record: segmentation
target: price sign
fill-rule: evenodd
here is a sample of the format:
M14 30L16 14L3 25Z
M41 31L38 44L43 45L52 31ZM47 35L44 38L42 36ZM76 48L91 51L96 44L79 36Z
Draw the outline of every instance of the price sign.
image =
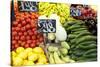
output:
M54 32L52 33L56 32L56 20L52 19L39 19L38 22L38 26L39 32L48 33Z
M30 11L37 12L38 10L38 2L30 1L18 1L19 12L20 11Z
M81 16L81 10L77 8L73 7L71 7L70 10L70 15L73 16Z

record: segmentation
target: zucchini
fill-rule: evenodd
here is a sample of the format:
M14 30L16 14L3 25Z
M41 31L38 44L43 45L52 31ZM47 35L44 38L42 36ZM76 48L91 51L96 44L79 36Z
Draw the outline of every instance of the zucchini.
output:
M86 42L79 43L79 45L86 46L88 46L88 44L96 44L96 41L84 41Z
M87 30L87 28L80 28L71 30L73 32L80 31Z
M73 34L79 34L85 32L89 32L86 30L81 30L79 31L73 32Z

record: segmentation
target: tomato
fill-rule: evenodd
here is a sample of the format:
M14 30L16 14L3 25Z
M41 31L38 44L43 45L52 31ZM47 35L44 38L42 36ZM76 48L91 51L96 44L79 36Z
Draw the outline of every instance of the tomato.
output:
M35 47L35 44L31 43L33 44L30 44L31 49L32 48Z
M20 31L20 28L18 27L16 27L16 31Z
M20 40L24 41L22 40L25 40L25 36L21 36L20 39Z
M33 42L31 40L27 40L27 44L31 44Z
M19 36L15 36L15 40L19 40Z
M32 38L34 41L36 38L36 36L33 35Z
M21 24L18 24L18 27L21 27Z
M19 45L24 46L25 44L25 42L23 42Z
M37 30L37 28L33 28L32 30L33 32Z
M29 44L25 44L24 47L27 48L29 47Z
M12 27L12 31L15 31L15 29L16 28Z
M25 37L27 35L29 34L26 32L23 33Z
M23 27L21 29L22 32L26 31L26 29L27 28Z
M18 35L21 36L24 34L21 32L19 32Z
M17 44L15 44L14 47L17 48L20 46Z
M30 40L31 38L28 34L26 37L26 40Z
M32 19L28 18L27 17L26 22L30 22L31 20Z
M39 42L43 42L44 38L43 40L43 37L40 37L39 40Z
M23 26L26 25L26 21L22 21L22 24Z
M17 35L17 33L18 32L14 31L12 33L13 36Z
M29 29L28 33L31 37L33 34L34 33L30 30Z
M18 24L17 20L16 22L15 20L13 23L14 26L17 26Z
M23 42L19 40L18 43L19 44L21 44Z
M30 24L27 24L26 27L26 29L30 29Z
M12 40L12 44L16 44L18 42L16 40Z
M34 31L34 35L37 35L39 33L36 31Z

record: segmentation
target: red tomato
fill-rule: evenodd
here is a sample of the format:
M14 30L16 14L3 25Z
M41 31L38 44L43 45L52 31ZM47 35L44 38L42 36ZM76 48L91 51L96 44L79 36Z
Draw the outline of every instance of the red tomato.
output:
M29 34L26 32L23 33L25 37L27 35Z
M17 44L15 44L14 47L17 48L20 46Z
M30 29L30 24L27 24L26 27L26 29Z
M18 34L17 33L16 31L12 31L12 35L14 36Z
M19 36L15 36L15 40L19 40Z
M24 41L22 40L25 40L25 36L21 36L20 39L20 40Z
M33 32L37 30L37 28L33 28L32 30Z
M23 42L19 40L18 43L19 44L21 44Z
M27 17L26 22L30 22L31 20L32 19L28 18Z
M37 35L39 33L36 31L34 31L34 35Z
M26 37L26 40L30 40L31 38L28 34Z
M22 21L22 24L23 26L26 25L26 21Z
M19 44L23 47L25 44L25 42L21 42L23 43Z
M13 23L14 26L17 26L18 24L17 20L16 22L15 20Z
M19 32L18 35L21 36L24 34L21 32Z
M15 31L15 29L16 28L12 27L12 31Z
M33 32L31 30L27 33L31 36L33 35Z
M29 47L29 44L25 44L24 47L27 48Z
M39 40L39 42L43 42L44 38L43 40L43 37L40 37Z
M18 24L18 27L21 27L21 24Z
M12 40L12 44L14 45L18 42L16 40Z
M31 40L27 40L27 44L31 44L33 42Z
M16 27L16 31L20 31L20 28L18 27Z
M31 43L33 44L30 44L31 49L32 48L35 47L35 44Z
M36 41L36 45L39 45L40 43L38 39Z
M23 27L21 29L22 32L26 31L26 29L27 28Z
M33 35L32 38L34 41L36 38L36 36Z

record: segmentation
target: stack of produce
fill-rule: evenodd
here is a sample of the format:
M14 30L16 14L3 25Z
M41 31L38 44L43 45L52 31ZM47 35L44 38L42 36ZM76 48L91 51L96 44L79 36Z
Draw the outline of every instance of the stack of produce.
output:
M72 59L76 60L77 61L96 61L97 59L97 37L92 35L87 29L83 21L74 21L76 22L71 22L64 24L64 26L68 34L68 39L67 40L70 45L71 49L70 49L69 53Z
M48 49L48 55L49 63L52 64L56 64L69 63L76 62L69 57L71 56L68 56L68 51L70 48L68 44L66 43L68 42L61 42L60 47L57 47L60 45L56 46L52 46L56 44L51 45L50 43L50 47L49 45L47 49Z
M12 65L17 66L25 65L29 65L42 64L48 64L47 61L47 59L42 48L41 47L29 48L24 49L23 47L19 47L15 50L17 51L13 51L11 52L12 60Z
M36 46L37 46L44 41L43 34L38 32L37 29L37 25L38 23L37 22L39 14L38 13L30 12L20 12L17 10L17 6L15 3L15 16L16 20L12 21L12 29L11 27L12 34L11 34L12 36L11 40L12 38L12 50L13 50L20 46L21 47L25 47L25 48L29 47L33 47L32 48Z
M60 21L62 24L66 21L71 20L75 20L71 17L70 16L70 5L69 4L59 3L52 3L44 2L40 2L39 5L39 14L42 15L48 16L48 17L52 14L58 14L56 15L60 16Z

